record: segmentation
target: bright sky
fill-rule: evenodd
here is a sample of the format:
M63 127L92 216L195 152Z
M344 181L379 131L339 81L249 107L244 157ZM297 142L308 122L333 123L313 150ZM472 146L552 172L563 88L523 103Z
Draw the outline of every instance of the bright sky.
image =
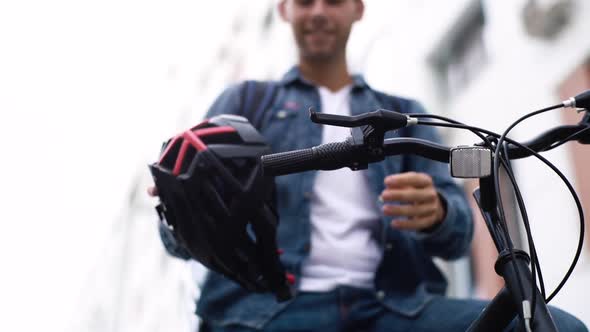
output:
M178 110L189 105L191 96L173 86L171 78L181 65L184 72L196 72L201 51L216 42L212 27L218 28L222 10L230 1L203 2L186 0L162 1L116 0L89 1L67 0L45 1L20 0L0 2L0 139L3 155L0 176L0 193L3 230L0 234L0 255L2 266L0 281L1 329L7 331L64 331L79 299L82 286L124 204L134 173L146 166L139 162L150 156L174 127Z

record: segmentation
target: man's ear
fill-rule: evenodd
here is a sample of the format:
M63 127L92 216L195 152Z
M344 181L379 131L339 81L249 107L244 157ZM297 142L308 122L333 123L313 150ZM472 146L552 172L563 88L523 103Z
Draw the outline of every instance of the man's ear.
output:
M287 11L287 1L285 0L281 0L278 4L278 11L283 21L288 22L290 21L289 18Z
M365 7L364 2L363 0L355 0L356 4L356 10L355 17L355 21L360 21L362 18L364 14Z

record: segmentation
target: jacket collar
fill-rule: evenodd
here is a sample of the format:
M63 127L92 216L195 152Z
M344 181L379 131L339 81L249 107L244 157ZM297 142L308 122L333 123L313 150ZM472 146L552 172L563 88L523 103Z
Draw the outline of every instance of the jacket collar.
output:
M308 86L314 86L313 84L304 78L302 76L298 67L299 66L293 66L282 78L278 83L285 86L298 82ZM369 86L368 85L365 80L363 76L355 73L352 77L352 89L363 89Z

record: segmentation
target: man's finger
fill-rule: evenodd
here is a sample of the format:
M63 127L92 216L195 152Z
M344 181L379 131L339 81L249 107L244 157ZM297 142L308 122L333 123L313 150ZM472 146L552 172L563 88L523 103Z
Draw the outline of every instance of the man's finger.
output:
M383 206L383 211L384 215L389 216L414 217L419 217L433 215L436 211L436 204L413 204L395 205L387 204Z
M409 187L423 188L433 186L433 182L431 177L425 173L408 172L386 176L384 182L387 188L401 188L411 186Z
M381 201L387 202L388 201L392 201L409 203L416 202L430 202L435 200L437 193L434 188L420 189L411 188L391 189L386 189L380 194Z
M158 192L157 187L153 186L149 187L147 189L148 196L149 195L151 196L154 197L158 196Z

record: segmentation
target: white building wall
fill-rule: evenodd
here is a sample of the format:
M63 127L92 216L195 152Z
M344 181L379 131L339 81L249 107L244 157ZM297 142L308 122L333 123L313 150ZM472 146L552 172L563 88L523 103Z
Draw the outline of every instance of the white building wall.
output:
M414 94L427 102L431 112L441 112L462 122L500 132L519 117L529 112L559 102L557 88L567 76L590 56L590 40L586 36L590 23L587 18L590 13L590 1L576 1L574 13L570 23L554 40L541 40L533 38L526 34L520 16L524 1L488 1L484 2L486 23L485 30L486 44L489 54L489 62L480 75L456 99L442 103L436 97L436 93L427 81L434 79L428 75L421 75L423 81L411 78L411 86L427 88ZM562 278L573 258L577 243L579 227L575 205L561 181L537 160L516 161L516 170L527 205L548 291L553 290ZM422 10L414 11L410 16L415 20L436 28L428 33L423 32L417 52L411 55L423 61L436 50L431 48L443 38L451 23L444 21L453 17L452 10L461 11L460 6L453 8L445 7L451 2L422 1ZM584 304L586 296L590 294L584 284L590 276L590 266L588 260L588 246L586 246L583 256L571 280L552 303L576 314L588 324L590 320L590 312ZM561 124L560 112L567 112L559 110L529 121L516 128L512 135L513 138L524 140L534 137L546 129ZM575 184L575 177L572 171L567 149L563 148L546 154L551 161ZM465 144L476 142L470 133L458 132L450 137L453 144ZM468 5L469 1L457 1L452 4ZM406 59L401 62L406 63L414 60ZM413 76L409 71L406 75Z
M165 252L157 231L157 218L153 207L154 201L144 194L150 178L144 177L136 185L130 196L129 205L115 224L108 242L89 276L81 294L79 309L72 321L69 331L103 332L134 331L156 332L173 331L194 331L197 323L193 300L199 292L189 266L184 261L171 257Z

